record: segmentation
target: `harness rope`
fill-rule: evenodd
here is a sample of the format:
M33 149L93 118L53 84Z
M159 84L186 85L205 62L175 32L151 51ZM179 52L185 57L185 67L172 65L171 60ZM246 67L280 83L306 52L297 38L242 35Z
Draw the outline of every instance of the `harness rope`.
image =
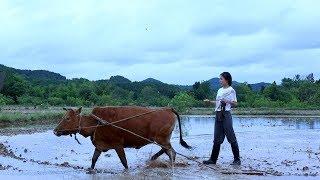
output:
M110 124L106 124L90 126L82 127L81 126L81 115L77 115L79 116L79 121L78 128L74 128L59 130L56 131L58 132L73 131L77 130L76 134L77 133L81 133L79 132L83 129L97 128L98 127L110 125L115 124L132 119L138 117L155 112L163 109L157 109L159 110L154 110L144 113L143 113L136 115L125 118L119 120L114 122L110 122ZM98 119L94 118L97 120L102 123L104 121L106 120L99 121L101 120L100 118ZM90 114L90 116L95 116L94 114Z
M202 163L202 162L195 159L191 157L185 155L181 153L177 152L172 148L168 148L164 146L163 145L151 140L140 135L124 128L118 126L113 123L107 121L95 115L91 115L95 118L100 121L104 123L104 125L110 125L116 128L124 131L129 133L133 135L149 142L149 143L157 145L164 149L168 150L172 150L170 152L172 156L172 151L173 151L177 154L187 159L195 162L199 164L197 165L201 165L211 169L219 172L223 174L227 174L225 172L221 171L222 170L216 168ZM253 173L253 171L251 174L249 173L242 172L242 174L255 175L264 175L265 172L257 172ZM172 166L173 164L173 160L171 160ZM230 173L233 174L237 174L235 171L234 173Z
M136 115L126 118L124 118L114 122L110 122L103 119L93 114L90 114L93 118L99 121L103 125L99 125L84 127L81 128L81 114L79 120L79 125L77 129L66 129L62 131L74 130L78 130L77 134L78 133L80 133L81 129L93 128L93 127L97 128L98 127L107 126L109 125L116 128L124 131L142 139L152 144L158 145L159 146L164 149L169 150L172 150L170 151L171 154L173 153L171 151L174 151L177 154L187 159L195 162L199 164L198 165L204 166L211 169L219 172L223 174L225 173L219 169L216 168L202 163L202 162L178 152L177 152L171 148L168 148L156 142L142 136L129 130L116 125L114 124L125 121L148 114L152 113L159 110L153 110L148 112ZM265 172L259 172L255 174L253 175L264 175ZM76 137L75 138L79 144L81 144ZM232 174L237 174L236 172ZM163 109L158 109L161 110Z
M149 142L149 143L157 145L164 149L168 150L172 150L171 149L174 151L172 148L168 148L156 142L142 136L138 134L124 128L118 126L113 123L107 122L109 121L104 120L99 117L95 115L91 115L98 120L104 122L102 123L106 123L103 125L110 125L116 128L124 131L129 133L133 135ZM197 163L205 166L211 169L216 170L217 170L217 169L211 166L206 165L199 161L185 155L175 151L176 152L175 153L192 161L197 162Z

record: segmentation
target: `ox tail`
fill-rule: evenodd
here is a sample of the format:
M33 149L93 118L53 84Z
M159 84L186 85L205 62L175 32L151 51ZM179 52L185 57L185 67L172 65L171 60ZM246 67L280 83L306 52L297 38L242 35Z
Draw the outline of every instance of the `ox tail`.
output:
M180 144L185 148L190 149L193 147L190 146L183 140L182 135L181 120L179 115L177 111L172 108L172 112L177 116L179 126L180 136Z

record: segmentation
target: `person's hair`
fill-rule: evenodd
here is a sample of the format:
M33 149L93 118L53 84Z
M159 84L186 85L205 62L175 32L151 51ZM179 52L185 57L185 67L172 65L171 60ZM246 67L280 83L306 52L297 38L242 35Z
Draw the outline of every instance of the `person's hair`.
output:
M229 86L233 85L232 84L232 77L230 73L228 72L224 72L219 75L221 76L227 81Z

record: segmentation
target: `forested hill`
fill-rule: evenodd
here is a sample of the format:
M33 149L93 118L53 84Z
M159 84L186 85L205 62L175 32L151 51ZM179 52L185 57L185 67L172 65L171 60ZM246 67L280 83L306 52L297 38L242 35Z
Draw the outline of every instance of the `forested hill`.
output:
M252 87L250 88L254 91L260 91L262 87L263 88L270 85L270 83L260 82L261 83L247 84ZM207 80L208 81L205 81L209 83L211 88L214 89L214 90L219 88L220 86L219 78L214 78ZM232 82L233 86L237 86L242 83L240 83L236 81L234 81Z
M59 83L64 82L68 79L66 77L54 72L49 71L45 70L25 70L17 69L5 66L1 64L0 65L0 72L9 72L17 74L22 76L29 80L34 81L35 81L41 84L46 83ZM105 80L116 84L121 84L132 83L132 81L122 76L117 75L115 76L111 76L109 80ZM208 82L212 90L217 90L220 86L219 78L213 78L203 82ZM152 78L147 78L147 79L140 81L141 84L161 84L166 86L170 85L165 83L164 83L159 80ZM251 86L253 91L258 91L262 89L260 88L270 85L270 83L266 83L262 82L261 83L251 84L248 85ZM182 90L190 90L192 89L192 85L175 85L173 84L171 85ZM234 81L233 80L233 85L236 86L241 83ZM140 82L138 82L134 83L136 84ZM1 81L1 76L0 79Z
M5 66L1 64L0 65L0 72L5 72L14 73L22 76L30 80L39 80L56 81L65 81L66 79L66 77L61 75L57 73L52 72L45 70L25 70L17 69Z
M20 70L0 65L0 105L20 104L23 105L80 106L129 105L152 106L170 106L182 111L189 107L200 107L204 106L203 99L213 99L217 88L219 88L219 78L213 78L207 81L196 82L192 85L185 86L168 84L152 78L148 78L142 81L133 81L121 76L113 76L108 79L95 81L91 81L83 78L67 79L63 76L53 72L42 70ZM282 107L299 108L316 107L320 106L320 81L314 79L312 73L305 77L298 75L292 78L283 78L281 84L271 83L273 84L264 83L250 84L233 81L233 86L236 90L240 107Z

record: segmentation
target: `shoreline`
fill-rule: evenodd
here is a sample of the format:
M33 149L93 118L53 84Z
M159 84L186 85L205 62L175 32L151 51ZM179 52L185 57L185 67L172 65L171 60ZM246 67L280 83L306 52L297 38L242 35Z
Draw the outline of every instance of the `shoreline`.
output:
M257 118L261 117L266 118L320 118L320 115L263 115L265 114L257 115L241 115L233 114L233 117L240 118ZM216 116L214 115L192 115L184 114L180 116L183 117L210 117L214 118Z

